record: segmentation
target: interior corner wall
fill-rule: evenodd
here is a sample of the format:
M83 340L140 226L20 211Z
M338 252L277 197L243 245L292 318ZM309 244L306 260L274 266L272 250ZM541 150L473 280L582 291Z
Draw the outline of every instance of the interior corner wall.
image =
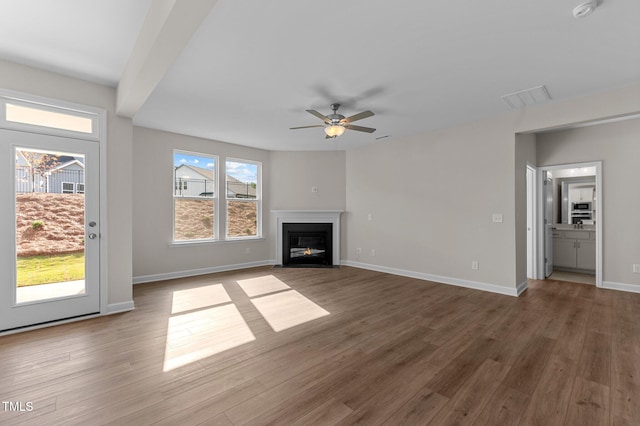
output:
M132 230L131 213L132 198L131 181L132 162L131 158L132 140L132 120L115 116L115 104L116 94L113 88L10 62L0 60L0 87L20 92L105 109L107 113L107 152L106 167L107 231L102 233L102 237L107 240L107 256L108 304L113 305L132 302L132 247L131 234Z
M173 149L182 150L218 156L220 163L228 157L262 162L262 217L263 235L269 236L270 186L270 164L268 151L200 138L134 126L133 131L133 179L131 183L134 195L133 208L133 271L134 281L141 282L193 275L236 266L264 264L269 261L269 239L226 241L178 245L172 244L173 220L173 199L172 195L173 181Z
M346 210L346 153L342 151L324 151L320 152L298 151L293 152L273 151L270 154L271 171L270 190L271 197L270 201L272 210ZM270 217L271 231L270 258L275 260L275 217ZM346 246L345 239L346 235L345 216L343 215L341 223L341 252L343 254ZM312 191L313 187L317 188L317 192Z
M347 260L374 269L404 272L408 275L441 277L449 282L493 285L492 292L503 287L510 295L526 278L526 234L522 233L526 223L526 175L516 176L532 155L531 139L521 147L522 137L517 135L640 113L640 84L578 98L559 101L510 113L498 118L488 119L409 137L391 139L347 152L347 244L345 255ZM621 238L620 250L629 249L622 266L630 271L629 262L634 255L637 259L637 243L629 241L631 233L614 235ZM625 276L611 273L607 278L638 282L625 271ZM492 213L503 213L503 223L492 223ZM636 149L628 149L626 158L638 158ZM479 261L479 270L471 269L471 261ZM605 240L605 266L610 261L606 252L608 245Z
M638 186L640 182L640 168L637 163L640 158L640 117L624 121L553 132L542 133L537 136L537 156L538 166L543 166L596 161L602 161L602 211L597 213L597 220L602 219L603 256L603 282L637 286L640 293L640 274L633 273L632 264L640 264L640 221L636 220L640 207L640 198L638 194Z

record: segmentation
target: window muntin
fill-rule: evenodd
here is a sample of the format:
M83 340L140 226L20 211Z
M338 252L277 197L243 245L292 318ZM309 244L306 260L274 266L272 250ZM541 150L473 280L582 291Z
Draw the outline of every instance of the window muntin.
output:
M226 176L225 182L227 230L226 234L227 238L236 238L257 237L261 235L260 223L261 213L261 203L260 199L261 191L261 163L245 160L227 159L225 164Z
M205 154L185 152L175 150L173 156L173 187L174 213L173 240L177 242L191 241L212 240L216 238L216 231L217 223L215 214L217 197L216 184L216 173L217 157Z

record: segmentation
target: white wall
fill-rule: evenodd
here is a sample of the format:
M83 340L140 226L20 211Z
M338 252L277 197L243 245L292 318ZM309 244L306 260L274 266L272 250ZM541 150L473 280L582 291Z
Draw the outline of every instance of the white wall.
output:
M319 152L285 152L275 151L270 153L271 168L270 191L271 197L270 201L272 210L346 210L346 155L344 151ZM276 230L275 217L271 214L270 258L275 260L275 234ZM346 229L343 215L341 227L341 254L345 249L345 237ZM312 187L318 187L318 192L312 192Z
M133 153L134 163L132 184L134 193L133 212L133 273L136 282L148 281L192 274L240 264L265 263L269 260L269 244L267 239L179 245L172 245L173 213L172 183L173 155L174 149L217 155L221 164L228 157L262 162L263 212L263 235L269 235L270 186L269 181L270 172L268 151L140 127L134 127L133 136ZM246 248L250 248L250 253L246 253ZM221 229L225 229L223 221Z
M115 115L115 89L65 76L5 61L0 60L0 87L21 92L95 107L107 110L107 184L107 217L108 229L101 229L103 239L107 245L107 260L108 304L126 303L132 301L132 266L131 215L132 194L131 189L131 163L132 123L130 119L120 118Z
M637 163L640 158L640 118L630 120L555 132L538 134L537 139L537 160L539 166L595 161L602 161L602 180L603 212L597 212L597 217L603 219L603 281L638 286L640 292L640 274L632 273L632 264L640 264L640 223L637 219L640 211L640 197L637 192L640 181L640 168Z

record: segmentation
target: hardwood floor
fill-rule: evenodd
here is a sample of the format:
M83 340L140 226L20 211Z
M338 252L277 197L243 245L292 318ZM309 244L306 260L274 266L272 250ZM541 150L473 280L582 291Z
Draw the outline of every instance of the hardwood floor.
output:
M134 286L135 311L0 338L0 401L32 403L33 411L12 411L0 405L0 424L48 425L93 424L132 425L158 424L265 425L435 424L512 425L640 425L640 294L617 292L577 283L530 281L528 290L517 298L346 267L338 269L274 269L266 267Z

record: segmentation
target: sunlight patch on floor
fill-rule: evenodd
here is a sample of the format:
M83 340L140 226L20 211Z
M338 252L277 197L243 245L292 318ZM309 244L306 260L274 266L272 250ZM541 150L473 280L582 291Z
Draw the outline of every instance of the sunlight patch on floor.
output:
M209 307L231 302L231 299L222 284L214 284L205 286L182 290L173 291L172 314Z
M259 296L277 291L287 290L291 287L272 275L267 275L259 277L236 281L247 295L249 297Z
M296 291L292 290L253 299L251 301L256 308L269 324L274 331L278 332L295 326L330 314L330 313Z
M255 340L253 333L234 304L229 304L178 315L169 318L163 371L167 372L177 368Z

